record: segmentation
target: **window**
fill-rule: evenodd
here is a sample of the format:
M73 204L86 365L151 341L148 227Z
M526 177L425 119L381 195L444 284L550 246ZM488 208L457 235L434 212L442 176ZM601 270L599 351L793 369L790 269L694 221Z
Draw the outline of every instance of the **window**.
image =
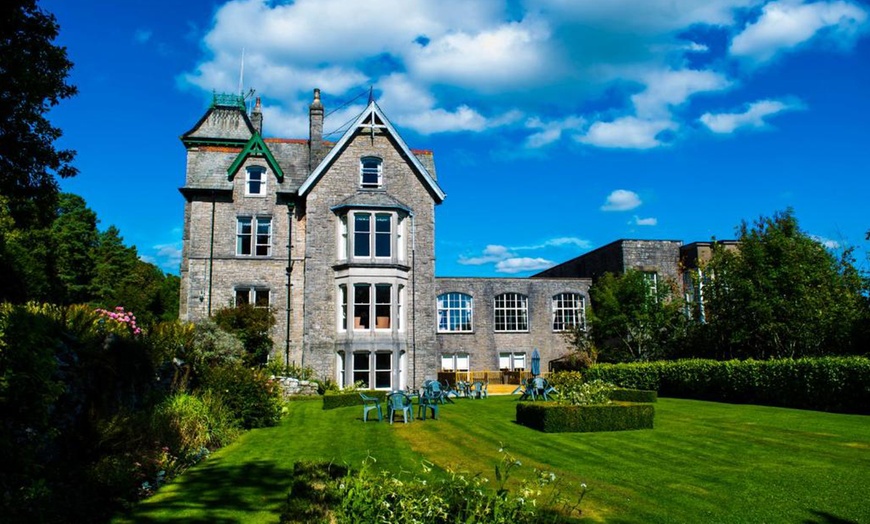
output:
M467 372L470 368L470 358L468 353L458 353L454 354L442 354L442 362L441 366L443 371L454 371Z
M369 258L373 251L376 258L391 258L393 241L392 228L392 214L386 213L379 213L375 214L358 212L353 214L354 232L354 242L353 253L356 258ZM374 220L374 237L372 233L372 220ZM344 229L341 234L345 236Z
M354 293L353 311L354 321L354 330L360 331L374 328L380 330L388 330L392 328L392 307L393 301L391 284L357 284L353 285ZM342 325L347 326L343 316L341 318ZM344 286L340 286L341 292L344 293ZM372 326L371 318L376 320ZM346 302L342 305L346 309ZM345 300L344 295L341 300Z
M654 301L658 302L657 283L657 273L653 271L648 272L644 272L642 273L647 284L648 288L648 294Z
M363 157L360 162L360 186L363 188L378 188L382 186L382 159L375 157Z
M348 255L348 230L347 215L339 216L338 249L338 260L346 260Z
M234 294L234 302L236 307L245 304L250 304L257 308L268 308L270 305L270 290L263 288L236 288Z
M339 288L340 303L339 314L339 324L341 330L347 330L347 317L348 295L347 285L340 285Z
M237 241L236 254L242 256L271 256L271 232L272 228L271 217L237 217Z
M499 370L520 371L525 370L526 356L524 352L499 352Z
M392 380L392 353L388 352L377 352L374 354L375 358L375 389L391 389Z
M528 298L524 295L517 293L505 293L495 297L495 305L494 309L495 321L495 332L505 332L528 331Z
M398 289L398 297L396 317L396 324L397 330L402 331L404 330L404 321L403 317L404 311L403 306L405 302L405 286L399 284Z
M473 323L473 300L471 296L466 294L455 292L438 295L437 303L438 325L438 332L471 332Z
M576 328L586 330L585 317L585 301L583 296L577 293L561 293L554 296L552 302L553 324L553 331L566 331Z
M267 180L265 168L258 166L251 166L246 169L246 182L245 186L246 190L245 194L248 196L266 196L266 182Z
M367 390L370 386L370 354L367 352L353 352L353 381L355 384L359 382L362 383L362 387Z

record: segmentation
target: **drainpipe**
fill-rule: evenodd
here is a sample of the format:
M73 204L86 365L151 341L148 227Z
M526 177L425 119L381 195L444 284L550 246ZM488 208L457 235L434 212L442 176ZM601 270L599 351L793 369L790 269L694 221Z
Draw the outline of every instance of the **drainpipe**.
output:
M215 220L216 199L215 190L211 190L212 201L210 235L209 261L208 294L208 308L207 310L209 319L211 317L212 307L212 295L214 248Z
M292 229L294 205L289 202L287 206L288 220L288 233L287 262L286 273L287 277L286 304L286 317L285 321L286 325L285 340L285 367L290 366L290 328L292 305L292 279L291 281L293 267L292 252L293 242L292 233ZM304 364L304 354L303 356L303 366Z
M411 221L411 237L412 247L411 258L412 278L411 282L412 322L412 387L415 392L417 390L416 383L417 374L416 369L416 289L415 284L416 278L415 237L416 233L415 222L415 216L412 212L410 215Z

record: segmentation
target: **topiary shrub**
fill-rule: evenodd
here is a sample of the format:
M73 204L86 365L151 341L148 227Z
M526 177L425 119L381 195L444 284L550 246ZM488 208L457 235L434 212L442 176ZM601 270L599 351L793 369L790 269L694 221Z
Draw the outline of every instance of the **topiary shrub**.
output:
M585 405L563 405L552 403L518 403L516 409L516 419L518 423L537 430L550 433L563 432L591 432L653 429L654 407L650 404L620 403Z

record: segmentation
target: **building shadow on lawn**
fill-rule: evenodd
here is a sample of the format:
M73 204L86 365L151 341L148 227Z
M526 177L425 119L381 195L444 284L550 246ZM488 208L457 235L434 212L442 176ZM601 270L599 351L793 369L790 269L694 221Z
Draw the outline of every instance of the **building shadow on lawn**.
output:
M857 524L859 522L839 517L825 511L813 510L808 510L817 517L804 520L802 524Z
M289 487L286 480L292 477L292 467L281 467L271 461L258 461L232 466L225 465L218 459L188 471L175 480L183 489L169 493L158 492L156 499L143 501L116 521L123 522L150 523L182 522L196 524L222 524L241 523L247 520L243 515L266 511L272 506L277 516L281 504L286 498Z

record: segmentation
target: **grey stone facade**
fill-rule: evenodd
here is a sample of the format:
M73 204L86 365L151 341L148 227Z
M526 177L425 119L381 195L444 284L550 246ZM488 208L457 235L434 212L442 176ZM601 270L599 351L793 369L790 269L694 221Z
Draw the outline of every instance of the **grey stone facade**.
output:
M621 239L536 274L530 278L589 278L595 281L605 273L621 274L630 269L651 273L656 273L659 277L678 282L681 275L680 264L680 249L683 242L675 240L635 240Z

